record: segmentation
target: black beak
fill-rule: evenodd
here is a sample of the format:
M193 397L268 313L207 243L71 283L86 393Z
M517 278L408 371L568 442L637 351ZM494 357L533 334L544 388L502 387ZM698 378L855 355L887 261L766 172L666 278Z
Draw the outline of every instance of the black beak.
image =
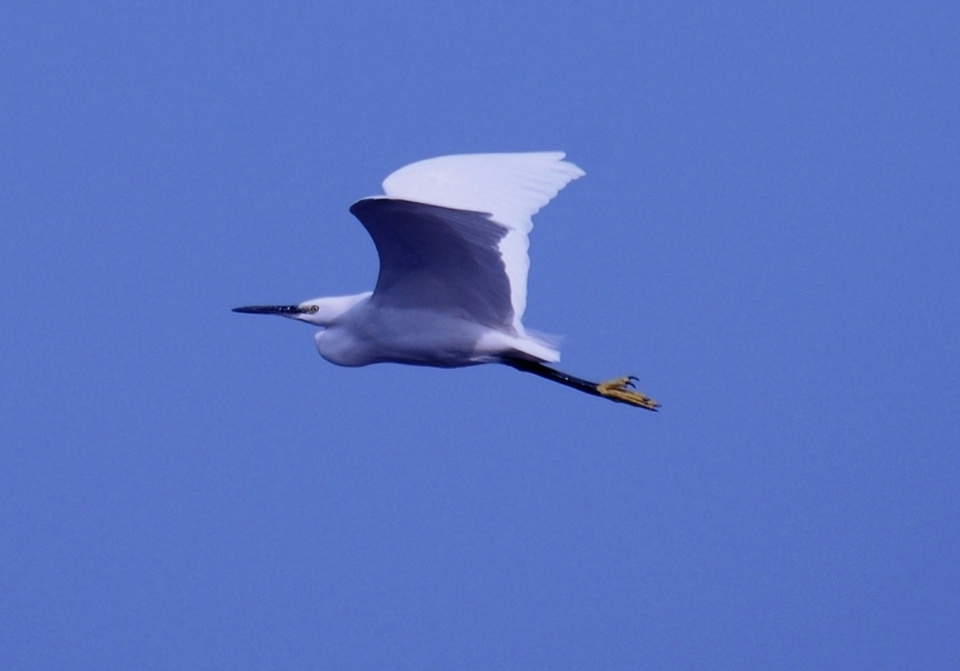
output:
M295 304L290 306L251 306L234 308L232 312L254 314L274 314L284 316L290 316L308 312Z

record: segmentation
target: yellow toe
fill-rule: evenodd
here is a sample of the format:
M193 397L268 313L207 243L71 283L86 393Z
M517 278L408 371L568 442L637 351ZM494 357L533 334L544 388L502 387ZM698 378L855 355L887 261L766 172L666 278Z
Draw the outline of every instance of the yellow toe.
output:
M655 411L660 407L660 404L655 400L634 389L634 377L623 377L598 384L596 389L600 395L611 400Z

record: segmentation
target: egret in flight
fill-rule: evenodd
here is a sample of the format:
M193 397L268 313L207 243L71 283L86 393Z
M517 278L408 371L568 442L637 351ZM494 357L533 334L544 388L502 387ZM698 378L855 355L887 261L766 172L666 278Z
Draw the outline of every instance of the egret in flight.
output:
M635 389L633 375L598 383L575 377L550 366L561 358L554 344L525 330L521 320L525 309L528 267L528 235L533 226L531 218L571 181L585 174L559 152L448 155L412 163L389 175L383 183L384 196L365 197L349 208L373 239L381 262L375 290L354 295L318 298L295 305L238 307L234 312L279 315L323 327L314 337L321 357L340 366L358 366L386 362L451 368L490 363L503 364L593 395L655 411L660 404Z

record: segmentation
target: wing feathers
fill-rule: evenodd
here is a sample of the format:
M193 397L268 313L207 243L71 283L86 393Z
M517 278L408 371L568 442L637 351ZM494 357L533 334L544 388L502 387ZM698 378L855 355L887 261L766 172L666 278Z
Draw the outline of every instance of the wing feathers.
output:
M510 228L528 232L532 226L530 218L553 198L568 183L584 174L582 170L573 164L562 160L566 154L562 152L537 152L531 153L476 154L446 156L420 161L401 168L387 177L383 184L385 194L390 197L459 209L490 213L496 221Z
M529 265L527 236L532 228L531 217L550 201L567 183L585 174L578 166L564 160L564 152L516 153L456 155L433 158L410 164L389 175L383 183L384 192L389 198L472 212L488 213L493 221L509 230L499 241L499 250L510 288L513 329L523 335L521 320L526 304L526 288Z
M490 219L489 215L414 202L384 198L369 198L357 202L350 209L373 237L380 259L380 272L372 300L382 307L419 308L458 317L501 330L511 330L514 317L510 284L499 249L499 243L507 232L506 228Z

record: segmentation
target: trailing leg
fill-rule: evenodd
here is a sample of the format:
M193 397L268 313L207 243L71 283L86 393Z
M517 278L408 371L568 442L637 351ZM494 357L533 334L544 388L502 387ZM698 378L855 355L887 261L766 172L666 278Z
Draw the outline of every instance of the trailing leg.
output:
M661 405L653 399L635 390L634 383L637 379L632 376L620 378L601 383L597 383L573 376L549 367L539 362L520 359L505 359L503 363L521 371L528 372L588 394L603 397L615 401L654 411Z

